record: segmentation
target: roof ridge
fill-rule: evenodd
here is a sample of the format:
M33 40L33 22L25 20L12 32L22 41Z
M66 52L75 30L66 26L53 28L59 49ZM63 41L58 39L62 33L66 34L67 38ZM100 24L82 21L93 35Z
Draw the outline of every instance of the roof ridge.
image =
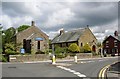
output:
M73 29L66 32L64 33L71 32L83 30L86 28L79 28L77 29Z

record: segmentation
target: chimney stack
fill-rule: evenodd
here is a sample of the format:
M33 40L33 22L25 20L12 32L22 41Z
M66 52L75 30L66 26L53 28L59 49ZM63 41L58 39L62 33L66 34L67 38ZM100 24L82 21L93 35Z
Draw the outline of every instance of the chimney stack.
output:
M87 25L87 28L89 28L89 25Z
M118 32L116 30L114 33L114 36L118 38Z
M64 32L64 29L62 27L60 30L60 34L61 36Z
M31 26L35 26L35 21L32 21L31 24Z

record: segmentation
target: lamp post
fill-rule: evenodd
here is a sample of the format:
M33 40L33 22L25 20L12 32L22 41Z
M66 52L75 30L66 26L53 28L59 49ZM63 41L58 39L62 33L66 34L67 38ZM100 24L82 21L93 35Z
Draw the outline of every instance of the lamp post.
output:
M101 57L103 57L103 51L102 46L103 48L102 43L102 38L101 40ZM102 27L101 25L101 32L103 35Z

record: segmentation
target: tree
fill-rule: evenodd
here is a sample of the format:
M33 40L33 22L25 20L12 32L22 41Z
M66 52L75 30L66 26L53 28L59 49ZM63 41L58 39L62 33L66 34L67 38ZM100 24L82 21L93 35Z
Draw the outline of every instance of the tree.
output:
M91 50L90 45L86 43L83 47L84 52L91 52Z
M15 47L16 46L12 43L6 43L5 46L5 54L9 55L14 54L16 54Z
M71 51L73 53L80 52L80 48L79 47L76 43L72 43L69 47L69 49L68 47L69 51Z
M8 29L3 31L3 33L6 35L3 35L3 43L8 43L13 42L13 39L12 39L14 36L16 32L16 29L13 27L9 28Z
M30 27L29 25L23 25L17 28L18 32L20 32Z
M97 45L97 47L101 48L102 44L101 46L101 42L98 42Z

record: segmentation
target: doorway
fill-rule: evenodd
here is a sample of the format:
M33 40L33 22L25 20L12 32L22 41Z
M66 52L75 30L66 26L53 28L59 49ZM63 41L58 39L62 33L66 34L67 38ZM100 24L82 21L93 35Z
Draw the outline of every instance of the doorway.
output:
M26 53L31 53L31 39L28 40L24 39L23 42L23 48L24 48Z
M92 51L95 52L96 52L96 46L94 44L92 47Z
M41 50L40 49L40 41L38 41L37 45L37 49Z

